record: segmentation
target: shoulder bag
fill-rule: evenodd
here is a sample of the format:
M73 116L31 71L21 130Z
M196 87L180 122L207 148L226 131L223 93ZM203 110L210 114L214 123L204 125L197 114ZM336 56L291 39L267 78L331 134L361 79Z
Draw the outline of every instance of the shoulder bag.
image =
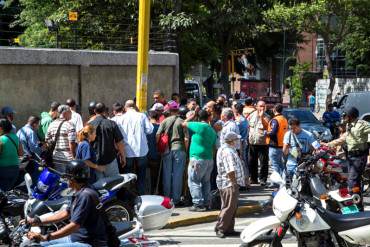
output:
M41 157L45 160L46 164L51 165L53 162L53 153L55 149L56 145L60 135L61 128L63 124L66 121L62 121L62 122L59 126L56 133L55 138L54 140L49 141L49 142L45 151L43 151Z
M175 117L174 119L169 126L170 127L166 129L164 133L160 134L160 136L159 140L157 144L157 148L158 152L162 154L166 152L169 148L170 144L170 139L171 137L169 133L172 129L178 117Z

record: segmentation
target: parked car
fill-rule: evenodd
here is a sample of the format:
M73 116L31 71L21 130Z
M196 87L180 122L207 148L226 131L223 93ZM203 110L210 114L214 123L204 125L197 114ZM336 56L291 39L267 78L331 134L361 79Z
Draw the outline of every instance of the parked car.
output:
M319 121L311 111L305 109L291 108L286 108L283 110L283 114L288 120L294 117L300 120L302 128L312 133L312 134L316 134L313 132L316 132L321 136L322 140L327 142L331 140L332 136L329 128L325 127L322 122Z
M337 103L337 108L340 114L341 113L342 113L346 107L350 107L351 106L356 107L359 111L360 115L360 119L367 120L365 121L370 121L370 91L366 91L364 92L353 92L343 95Z

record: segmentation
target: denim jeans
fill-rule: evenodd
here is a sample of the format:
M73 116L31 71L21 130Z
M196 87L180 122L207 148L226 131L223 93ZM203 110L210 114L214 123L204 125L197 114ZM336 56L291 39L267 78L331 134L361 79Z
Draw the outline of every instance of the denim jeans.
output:
M4 191L7 191L13 188L14 185L18 178L19 171L19 167L17 166L11 166L9 167L0 167L0 189Z
M119 171L117 159L114 159L112 162L106 165L105 166L105 170L104 172L100 172L96 170L95 170L96 180L102 179L101 178L117 176L115 175L119 174Z
M162 159L163 181L163 191L165 196L172 198L175 204L179 202L181 198L183 182L184 169L186 160L186 155L185 151L181 150L173 150L163 155Z
M72 242L70 236L67 236L65 237L47 242L41 242L40 245L42 246L59 247L91 247L91 245L83 243L76 242Z
M141 195L145 194L145 186L146 174L147 162L148 164L147 156L142 156L144 157L136 157L126 158L126 165L124 169L125 173L134 173L135 169L134 164L135 166L135 161L137 161L137 166L136 173L138 177L137 186L138 184L138 191L140 194Z
M211 188L210 182L210 178L213 168L214 160L199 160L191 159L188 168L188 184L192 198L193 204L199 206L208 206L209 204L210 186Z
M269 147L269 158L273 170L278 173L282 176L284 172L285 168L284 169L283 153L282 148Z

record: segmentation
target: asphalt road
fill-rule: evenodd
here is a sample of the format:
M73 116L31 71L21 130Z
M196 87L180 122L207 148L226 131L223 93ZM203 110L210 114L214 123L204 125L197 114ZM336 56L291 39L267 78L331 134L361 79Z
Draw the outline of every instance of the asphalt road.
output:
M209 246L240 246L241 242L239 237L228 238L222 239L217 238L214 231L215 222L211 223L199 224L195 225L186 227L181 227L174 229L165 229L148 232L145 234L152 240L157 240L161 246L169 246L167 247L178 246L206 247ZM272 211L264 213L257 213L249 216L236 219L236 224L235 231L242 231L247 225L261 217L264 217L272 214ZM295 243L295 239L290 236L284 241L283 246L286 247L293 247L297 246Z

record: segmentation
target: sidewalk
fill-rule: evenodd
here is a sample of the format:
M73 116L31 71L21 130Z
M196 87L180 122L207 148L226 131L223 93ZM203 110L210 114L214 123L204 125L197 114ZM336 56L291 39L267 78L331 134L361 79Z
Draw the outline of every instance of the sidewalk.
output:
M200 212L190 212L187 207L183 208L175 208L175 209L168 223L165 228L174 228L182 226L186 226L203 223L209 222L216 221L219 213L218 209L214 211ZM240 193L239 203L239 207L237 212L237 216L241 216L260 211L262 209L258 202L269 199L271 194L271 190L265 189L261 187L253 184L249 191Z

